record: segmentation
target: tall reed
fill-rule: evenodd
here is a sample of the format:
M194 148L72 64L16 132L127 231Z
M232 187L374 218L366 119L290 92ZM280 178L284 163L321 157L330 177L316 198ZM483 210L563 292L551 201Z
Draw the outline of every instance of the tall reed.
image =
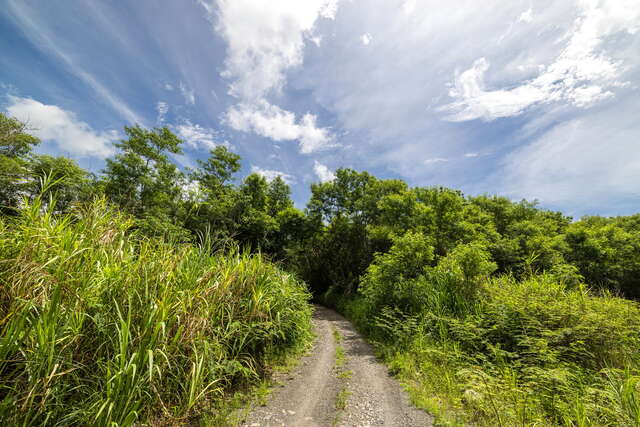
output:
M69 215L56 215L54 200L26 202L16 218L0 219L0 425L131 425L135 423L182 422L197 416L233 386L260 378L270 357L306 343L310 337L310 316L309 295L304 285L260 256L242 253L232 246L213 254L207 245L193 246L145 238L132 229L133 220L109 207L103 199L77 208Z

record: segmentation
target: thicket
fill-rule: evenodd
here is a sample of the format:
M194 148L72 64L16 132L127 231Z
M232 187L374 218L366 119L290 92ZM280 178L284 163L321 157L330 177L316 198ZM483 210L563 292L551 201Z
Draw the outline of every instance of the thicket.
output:
M98 201L73 208L69 214L55 215L55 203L38 200L23 205L13 217L0 220L0 418L2 425L130 425L134 423L184 423L208 411L230 388L259 379L270 360L309 341L310 314L309 295L303 284L258 255L243 254L232 248L216 252L206 245L177 244L143 236L131 228L135 221Z
M579 220L537 207L537 203L487 195L471 196L443 187L410 187L402 180L385 180L349 169L338 169L332 181L310 185L312 194L304 212L294 208L287 185L280 177L270 181L254 173L237 182L241 157L223 147L216 147L194 170L178 168L170 159L181 152L181 141L167 128L124 127L125 136L100 174L89 174L67 158L36 155L31 148L37 144L23 124L0 114L0 207L3 218L3 250L13 269L25 268L24 279L44 282L39 269L29 270L32 252L18 256L9 250L19 229L34 226L30 240L43 242L36 212L43 213L51 225L66 223L93 252L99 253L102 234L83 235L78 208L97 198L106 200L104 209L128 222L121 241L152 259L154 251L161 254L153 277L161 278L175 267L169 259L184 250L204 264L218 263L231 272L230 262L260 266L272 277L285 277L260 256L279 261L286 269L304 280L315 299L344 311L377 345L389 364L407 384L416 402L439 415L439 421L499 425L525 424L614 425L640 423L639 360L640 314L635 300L640 297L640 214L626 217L584 217ZM302 287L290 278L274 280L266 305L303 313L295 321L308 326L308 312ZM250 301L231 296L216 300L201 317L187 317L190 307L181 312L185 330L208 319L222 319L216 310ZM146 281L141 276L125 277L137 264L117 266L102 260L91 269L100 277L106 274L111 282ZM124 289L114 296L111 287L98 287L108 300L99 302L116 319L127 319L122 308L131 303ZM262 335L262 321L289 336L278 316L256 320L238 308L243 315L233 324ZM86 255L70 250L63 255L48 250L37 256L40 270ZM190 413L184 403L167 406L163 396L142 387L145 402L163 407L163 414ZM252 348L235 359L259 373L263 351ZM210 248L224 247L228 241L258 255L212 255ZM52 303L33 297L31 322L36 322ZM298 290L289 306L281 305L279 288ZM32 383L28 387L43 387L63 372L70 379L76 370L56 370L49 380ZM65 290L75 279L60 272L53 283ZM219 292L217 286L200 297L187 293L186 301L199 301ZM37 388L19 399L51 399ZM23 304L23 296L6 296L2 304ZM146 286L128 284L149 303ZM20 384L18 376L4 382L5 391ZM11 332L8 316L1 325L3 337ZM259 267L238 276L248 283ZM37 404L22 405L38 414ZM185 284L172 282L169 293ZM61 350L74 345L58 340ZM122 252L114 246L109 260ZM265 349L280 343L272 337ZM147 405L134 410L146 415ZM67 401L52 406L61 411ZM91 314L92 322L104 318Z

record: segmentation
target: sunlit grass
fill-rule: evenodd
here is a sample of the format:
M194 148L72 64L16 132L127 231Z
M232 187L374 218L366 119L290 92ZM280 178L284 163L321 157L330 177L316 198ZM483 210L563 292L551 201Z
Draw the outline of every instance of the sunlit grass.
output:
M480 286L480 295L466 313L441 310L427 298L422 313L410 315L387 309L372 322L364 314L368 309L366 299L360 298L343 304L342 310L374 340L383 359L406 387L414 404L435 415L437 425L520 426L597 426L601 425L632 426L640 425L640 367L638 350L640 342L640 310L637 303L608 295L596 295L581 287L568 289L549 275L541 274L519 281L510 276L489 279ZM440 291L435 285L431 292Z
M38 199L25 205L16 218L0 220L0 425L131 425L135 423L184 423L212 410L227 391L241 384L258 381L264 375L267 364L276 355L305 344L310 338L310 317L309 296L304 285L258 255L243 254L232 246L213 254L207 247L179 244L144 238L131 229L131 219L111 209L103 200L78 208L70 215L58 216Z

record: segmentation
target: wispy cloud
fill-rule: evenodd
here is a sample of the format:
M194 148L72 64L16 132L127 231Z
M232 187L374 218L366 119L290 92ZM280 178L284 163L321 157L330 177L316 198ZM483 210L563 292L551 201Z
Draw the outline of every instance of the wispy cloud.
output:
M500 170L501 191L519 197L536 198L548 206L562 206L568 211L580 211L584 213L620 214L622 209L629 213L637 212L637 204L640 197L640 151L637 146L640 136L640 127L636 126L637 118L634 114L621 114L615 107L602 111L596 111L583 117L559 124L532 141L520 147L505 158L504 169ZM638 105L634 99L629 99L621 106L626 109L633 109Z
M157 116L156 121L159 125L160 124L164 123L166 115L169 109L169 107L168 103L162 101L158 101L156 105Z
M7 7L12 14L19 22L24 29L23 34L27 37L46 54L52 54L60 60L67 68L70 72L83 81L105 102L111 106L120 116L132 123L143 123L142 118L136 113L123 101L75 62L71 55L60 49L51 33L48 31L47 26L35 21L29 11L29 6L25 3L21 1L9 1Z
M445 119L453 121L463 121L481 118L487 120L518 115L531 106L542 103L563 102L579 107L588 107L599 101L614 96L611 90L624 83L617 80L622 71L621 64L599 49L607 37L623 32L633 33L640 28L640 9L635 1L614 0L601 3L582 1L583 10L581 16L576 20L573 31L566 46L554 62L544 68L537 77L513 88L493 90L486 90L484 81L485 75L489 68L489 61L484 58L476 59L472 67L456 76L454 87L450 91L450 95L455 101L441 107L440 111L448 113ZM528 22L532 20L530 10L521 15L519 20Z
M422 162L426 165L429 165L434 164L448 162L448 159L444 158L430 158L425 160Z
M179 88L182 95L186 103L190 105L194 105L196 100L194 91L193 90L188 88L183 82L179 82Z

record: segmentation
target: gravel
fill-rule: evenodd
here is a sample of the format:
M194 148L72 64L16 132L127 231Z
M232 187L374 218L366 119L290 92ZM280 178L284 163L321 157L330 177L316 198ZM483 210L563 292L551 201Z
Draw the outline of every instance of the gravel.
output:
M411 406L406 394L399 384L390 376L386 367L377 361L372 348L355 330L351 323L334 311L317 305L313 320L316 340L310 353L302 358L301 362L295 370L276 379L281 385L274 390L265 407L254 407L242 425L248 427L287 426L403 426L432 426L432 418L425 412ZM347 378L338 378L335 366L336 343L333 334L336 329L342 337L340 345L344 350L347 362L341 371L351 371ZM336 410L336 397L343 388L349 392L344 410Z

